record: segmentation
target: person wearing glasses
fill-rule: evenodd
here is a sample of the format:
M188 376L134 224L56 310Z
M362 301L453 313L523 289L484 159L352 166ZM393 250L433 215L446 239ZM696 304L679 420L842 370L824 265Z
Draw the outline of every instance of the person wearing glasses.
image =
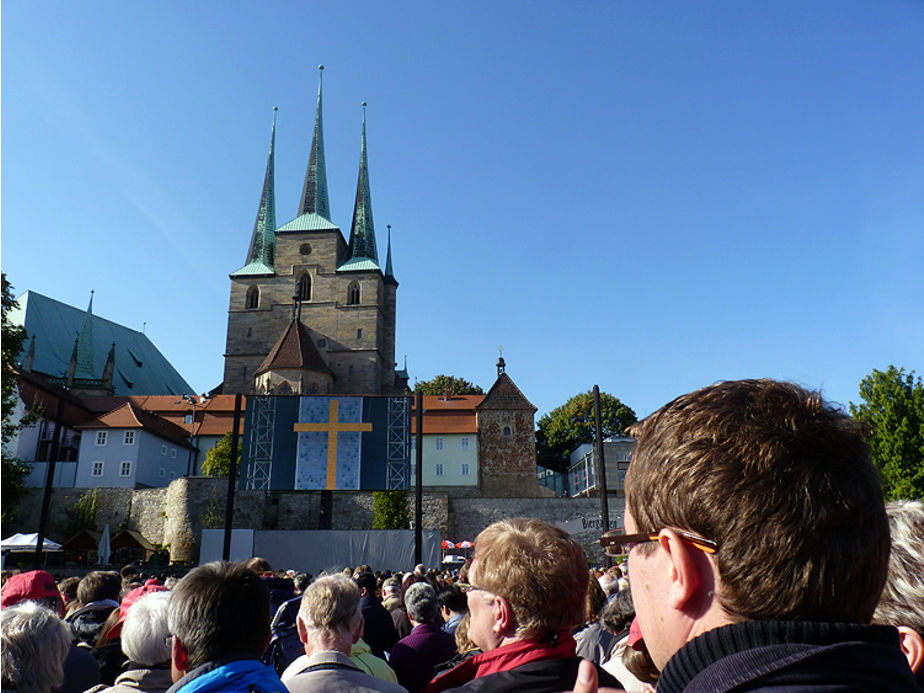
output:
M627 553L632 591L641 632L655 665L661 670L657 693L737 691L917 691L915 680L901 651L896 628L869 625L887 575L890 538L879 478L861 427L841 409L824 402L820 395L790 383L767 380L720 382L674 400L636 426L637 446L626 479L625 535L606 534L600 541L611 554ZM593 672L585 667L577 680L576 691L594 690Z
M516 518L496 522L481 532L475 540L475 555L469 570L467 583L456 583L467 595L469 611L468 637L482 650L432 681L425 690L429 693L446 690L473 691L528 691L539 693L565 690L573 685L581 659L575 655L576 644L571 632L584 622L585 597L589 575L582 546L564 530L536 519ZM603 670L597 674L609 685L619 686L619 682Z

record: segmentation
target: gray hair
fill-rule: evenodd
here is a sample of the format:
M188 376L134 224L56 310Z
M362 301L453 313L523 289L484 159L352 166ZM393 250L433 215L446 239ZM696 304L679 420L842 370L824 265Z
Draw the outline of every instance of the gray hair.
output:
M352 579L343 574L337 574L319 578L304 591L299 610L299 615L310 635L314 631L326 631L341 638L351 631L361 617L359 588Z
M410 618L419 623L434 623L437 619L439 612L439 605L436 592L432 586L424 582L412 584L408 589L404 601Z
M171 646L165 641L170 634L167 621L167 612L171 594L165 591L144 594L127 610L121 634L121 647L124 654L133 662L151 667L171 661Z
M2 688L15 690L19 693L47 693L64 682L63 664L68 652L72 637L69 627L51 610L32 601L24 601L0 610L0 638L2 642Z
M917 501L895 501L886 504L891 536L891 550L886 583L873 617L873 623L897 626L909 626L924 638L924 503Z

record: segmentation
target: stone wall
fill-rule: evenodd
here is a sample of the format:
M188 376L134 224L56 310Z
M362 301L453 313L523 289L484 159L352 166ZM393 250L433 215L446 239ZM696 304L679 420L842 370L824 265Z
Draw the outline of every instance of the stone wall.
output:
M172 562L197 563L202 528L223 528L226 503L227 480L202 477L183 477L160 489L98 489L99 506L97 524L100 529L108 522L111 531L124 522L129 529L138 531L152 543L169 546ZM594 498L476 498L454 497L444 491L423 493L423 528L438 529L443 537L454 541L473 540L484 527L500 519L519 516L536 517L566 528L582 542L589 559L599 562L603 556L596 541L600 536L599 501ZM272 492L236 491L233 528L274 529L319 529L321 491ZM371 492L333 492L332 530L371 529L373 513L373 496ZM56 489L53 494L47 535L54 540L64 541L69 538L60 534L66 523L66 509L91 489ZM17 531L36 532L43 491L33 488L22 503ZM621 520L624 509L624 499L611 498L609 506L611 522ZM414 517L414 491L408 491L408 507L412 526Z
M595 563L603 563L604 555L597 541L601 535L600 502L598 498L483 498L479 499L461 498L450 498L449 503L449 517L448 534L443 535L453 541L474 540L479 532L493 522L511 517L533 517L563 527L581 542L589 560ZM611 526L620 525L624 512L624 499L610 497L608 505Z

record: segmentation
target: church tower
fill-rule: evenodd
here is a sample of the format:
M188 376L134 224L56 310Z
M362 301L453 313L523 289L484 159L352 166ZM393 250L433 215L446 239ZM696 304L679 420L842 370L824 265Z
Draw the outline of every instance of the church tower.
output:
M286 339L310 340L312 348L300 346L320 356L314 372L330 373L311 383L311 390L339 394L389 394L403 391L407 380L395 374L396 280L392 272L390 237L384 274L379 264L372 213L366 134L365 102L363 108L359 170L349 243L331 219L323 141L322 84L320 77L313 135L297 217L276 229L273 175L275 116L263 189L246 264L232 274L223 391L249 393L274 389L266 375L271 353Z

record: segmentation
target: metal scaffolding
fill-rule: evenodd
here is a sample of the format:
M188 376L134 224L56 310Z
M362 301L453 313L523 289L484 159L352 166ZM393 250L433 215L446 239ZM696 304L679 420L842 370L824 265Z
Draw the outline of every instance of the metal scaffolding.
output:
M248 400L248 410L252 411L252 423L249 444L249 462L245 485L245 489L256 490L269 490L272 467L273 443L276 409L275 405L276 401L276 396L250 396Z
M410 429L411 401L408 396L389 397L388 403L387 438L387 453L386 484L388 490L407 490L410 486Z

